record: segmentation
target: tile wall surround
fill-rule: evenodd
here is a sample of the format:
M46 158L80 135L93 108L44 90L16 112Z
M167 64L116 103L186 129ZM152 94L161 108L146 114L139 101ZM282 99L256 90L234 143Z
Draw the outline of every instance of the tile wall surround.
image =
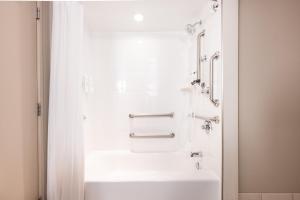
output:
M239 200L300 200L300 193L240 193L239 196Z
M201 168L213 170L220 178L222 173L222 136L221 132L222 122L214 124L211 133L206 133L202 128L203 122L189 117L192 112L204 116L221 116L221 110L222 106L216 107L212 104L207 95L203 95L199 86L190 87L190 83L196 78L195 71L197 67L197 35L205 29L205 37L202 42L202 54L208 57L202 64L202 81L209 85L210 65L209 58L215 53L221 50L221 12L211 16L194 35L187 35L184 30L177 32L92 32L87 28L85 33L84 44L84 60L85 65L84 74L84 115L86 119L84 125L86 155L93 151L129 151L143 153L168 152L203 152ZM214 79L214 96L222 102L222 56L215 62ZM129 139L129 133L137 133L141 135L156 133L168 134L173 131L176 136L171 140L162 140L158 139L148 140L143 139L139 140ZM128 113L168 113L175 112L174 118L156 118L128 119ZM183 88L189 88L186 92Z
M88 94L87 105L87 114L88 120L86 120L88 147L94 150L131 150L136 152L171 151L176 151L182 149L186 140L186 135L180 133L185 132L180 125L186 123L183 119L185 115L184 110L186 106L186 98L180 89L184 84L184 74L187 73L187 59L188 54L187 37L184 33L134 33L113 33L93 34L90 39L91 63L87 72L93 81L93 93ZM173 131L177 136L171 140L129 140L128 134L132 132L140 134L157 133L166 134ZM175 115L173 119L165 118L128 119L128 113L168 113L173 111Z

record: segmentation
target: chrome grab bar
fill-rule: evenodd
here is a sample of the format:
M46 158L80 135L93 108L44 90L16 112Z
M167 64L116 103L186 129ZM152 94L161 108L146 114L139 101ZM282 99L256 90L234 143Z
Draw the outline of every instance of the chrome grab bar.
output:
M203 61L201 55L201 38L205 36L205 30L204 30L198 34L197 39L197 67L196 76L197 74L196 80L192 81L191 85L192 84L193 85L197 83L200 85L201 83L201 72L202 68L201 63Z
M219 58L220 54L218 51L216 52L211 56L210 61L210 86L209 84L210 90L210 100L214 105L218 107L219 105L219 100L214 98L214 82L213 84L214 78L214 70L215 64L214 66L214 61Z
M202 60L200 59L202 59L201 52L201 46L202 42L201 38L205 36L205 30L204 30L198 34L197 39L197 79L200 80L201 83L201 77L202 79L201 74L202 67L201 64Z
M205 117L197 115L193 116L197 119L200 119L206 121L211 121L216 123L217 125L220 121L220 120L218 116L212 117Z
M172 118L174 117L174 113L172 112L170 113L154 114L129 114L129 118L140 118L155 117L168 117Z
M130 133L129 136L131 138L144 139L142 138L147 139L162 138L173 138L175 137L175 133L172 133L165 135L152 134L148 135L137 135L134 133Z
M207 117L201 116L193 113L190 115L194 118L199 119L206 121L210 121L213 122L217 124L221 121L220 120L218 116L211 117Z

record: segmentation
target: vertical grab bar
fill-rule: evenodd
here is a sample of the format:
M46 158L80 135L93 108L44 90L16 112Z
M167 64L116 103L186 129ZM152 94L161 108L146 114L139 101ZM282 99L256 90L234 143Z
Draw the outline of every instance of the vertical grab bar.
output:
M205 30L204 30L198 34L197 39L197 80L199 80L199 84L201 84L201 77L202 79L201 74L202 67L201 64L202 60L200 59L202 59L201 55L202 57L201 53L202 55L201 46L202 42L201 38L205 36Z
M215 68L214 63L214 61L218 59L220 55L219 51L216 52L211 56L210 61L210 78L209 76L210 80L210 100L217 108L219 105L219 100L217 99L215 99L214 94L214 66Z
M197 62L196 77L197 75L196 80L192 81L191 84L193 85L197 83L197 84L201 85L201 68L202 68L201 64L202 60L201 53L201 38L205 36L205 30L204 30L198 34L197 37Z

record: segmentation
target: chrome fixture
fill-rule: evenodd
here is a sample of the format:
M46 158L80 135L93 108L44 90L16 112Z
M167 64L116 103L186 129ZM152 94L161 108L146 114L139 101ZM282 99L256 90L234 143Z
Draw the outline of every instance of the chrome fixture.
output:
M204 123L205 124L200 127L204 130L205 130L206 133L210 133L210 132L212 129L212 122L207 120L205 120Z
M207 61L207 56L205 55L201 57L200 61L203 62Z
M203 119L201 120L213 122L217 124L220 122L219 117L218 116L212 117L205 117L197 115L194 115L194 118L199 119Z
M219 6L219 4L217 3L215 3L212 5L212 9L216 12Z
M196 31L196 26L200 25L199 26L203 23L202 22L201 20L199 21L198 21L193 24L188 24L186 25L186 29L187 33L191 34L192 36Z
M192 157L198 157L202 158L203 157L203 153L201 152L191 152L190 157L194 158Z
M201 54L202 56L201 51L202 53L201 49L202 39L205 35L205 30L204 30L198 34L197 39L197 78L200 82L201 84L201 77L202 79L201 74L202 67L201 65L202 61L201 61L202 59Z
M216 12L219 7L219 5L218 0L210 0L213 2L212 7L213 11Z
M203 157L203 153L201 152L191 152L190 156L191 158L195 158L195 157L199 159L201 160ZM201 168L199 160L195 163L195 165L196 169L198 170L202 169Z
M129 118L140 118L155 117L168 117L173 118L174 116L174 112L169 113L155 114L129 114Z
M197 80L193 80L191 83L191 85L200 84L201 84L201 80L199 79L195 79Z
M215 12L216 12L219 6L219 4L218 3L214 3L212 7Z
M196 72L197 76L196 80L192 81L191 84L193 85L198 84L202 86L203 87L201 84L201 77L202 79L201 74L202 68L201 63L205 61L206 60L206 56L204 56L202 57L201 49L202 39L205 35L205 30L204 30L198 34L197 39L197 70Z
M200 162L198 160L195 165L196 169L199 170L201 169Z
M215 60L216 60L220 57L220 53L218 51L216 52L211 56L210 61L210 74L209 78L210 82L209 88L210 92L209 90L210 97L209 97L211 102L217 107L219 106L219 100L217 99L215 99L214 94L214 76Z
M164 135L157 134L141 135L137 135L134 133L130 133L129 136L130 138L145 139L161 138L175 138L175 133L172 133Z
M201 120L213 122L217 124L221 121L220 120L218 116L210 117L206 117L198 115L194 113L190 113L192 114L190 115L192 118L201 119Z
M206 85L203 81L203 83L201 85L202 90L201 91L202 94L204 94L208 95L210 91L208 86L207 88Z
M204 124L200 127L205 130L206 133L210 133L210 132L212 129L212 123L213 121L216 125L217 124L221 121L220 120L218 116L212 117L206 117L194 114L193 112L190 116L194 118L203 120L204 122Z

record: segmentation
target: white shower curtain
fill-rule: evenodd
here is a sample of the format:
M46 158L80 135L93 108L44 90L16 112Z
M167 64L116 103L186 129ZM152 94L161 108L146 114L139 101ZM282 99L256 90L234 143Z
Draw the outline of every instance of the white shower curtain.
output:
M53 2L53 9L52 38L50 84L48 142L47 196L47 200L83 200L84 182L84 154L83 141L82 112L81 105L82 93L81 50L83 34L83 12L81 6L78 2Z

